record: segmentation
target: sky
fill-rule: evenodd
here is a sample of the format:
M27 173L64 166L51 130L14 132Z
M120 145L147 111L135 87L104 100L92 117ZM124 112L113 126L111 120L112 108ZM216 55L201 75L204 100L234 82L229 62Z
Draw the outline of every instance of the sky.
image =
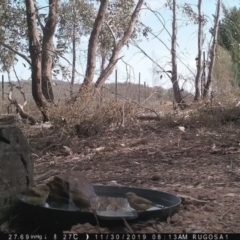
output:
M152 61L142 54L140 50L134 46L130 45L129 48L124 47L120 55L124 61L119 60L116 67L118 74L118 82L123 82L130 81L136 83L138 82L140 77L141 84L145 83L150 86L161 86L165 88L171 88L171 83L167 76L163 73L161 80L156 71L157 70ZM181 9L178 9L177 16L177 23L178 27L177 40L178 45L177 49L178 63L178 73L184 80L180 80L180 87L192 92L194 88L193 79L196 72L196 64L195 59L197 55L197 36L198 26L193 24L190 19L183 15ZM148 39L143 38L139 46L142 49L155 61L166 70L171 70L171 57L170 52L166 47L170 48L171 39L168 33L164 30L162 25L155 15L148 10L143 6L140 16L140 20L147 26L151 28L153 33L164 42L164 44L154 37L149 34ZM215 14L216 8L216 0L203 0L203 13L207 16L208 22L204 28L205 40L203 50L207 51L208 45L211 39L209 32L209 30L213 25L213 14ZM147 4L154 10L160 13L167 29L171 34L172 12L164 7L165 0L146 0ZM27 66L25 69L23 65L24 60L20 60L15 68L16 68L20 78L26 80L30 78L31 74ZM76 70L83 76L85 72L86 56L82 56L78 61ZM177 0L177 5L182 5L186 2L191 4L192 9L197 13L197 0ZM239 0L222 0L226 7L240 7ZM88 42L88 38L87 37L81 40L80 50L87 50ZM114 71L107 81L107 83L114 82L115 78ZM77 82L82 82L83 78L82 76L77 75ZM45 0L40 0L39 2L41 6L47 5ZM71 55L64 56L71 62ZM12 71L11 76L13 80L16 79ZM58 80L62 80L62 76L58 76ZM67 64L63 59L60 63ZM5 79L7 79L7 75L5 73ZM96 74L95 79L99 76Z

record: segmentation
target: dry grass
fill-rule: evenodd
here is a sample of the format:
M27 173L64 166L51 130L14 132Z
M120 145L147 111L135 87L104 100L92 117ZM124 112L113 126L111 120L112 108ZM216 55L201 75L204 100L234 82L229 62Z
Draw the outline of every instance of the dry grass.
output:
M127 99L118 99L102 97L102 102L99 96L83 96L71 105L66 103L66 98L59 99L56 106L49 106L49 112L50 120L56 128L63 128L71 135L77 133L79 135L87 136L106 131L108 129L116 129L123 125L130 125L137 121L136 116L146 115L157 116L155 115L162 116L158 120L160 125L164 127L173 127L181 125L186 126L203 126L211 127L220 126L223 124L232 124L233 122L237 122L240 116L240 108L236 106L240 98L240 94L237 90L217 95L211 100L195 102L188 102L190 107L183 111L178 110L174 111L172 108L172 103L169 101L163 101L160 105L160 101L152 101L150 105L148 101L151 97L141 104L136 101L132 101ZM36 109L36 105L31 99L27 106L26 111L40 120L41 116L40 112ZM7 110L8 100L6 100L1 103L0 114L6 114ZM19 102L21 102L21 97L16 94ZM12 110L15 111L13 106Z
M70 134L76 131L78 135L88 136L98 133L103 132L107 129L116 128L120 127L122 125L130 124L130 122L134 120L134 114L137 108L131 102L125 101L126 102L120 101L104 100L103 102L99 102L95 97L91 97L86 101L79 99L72 105L67 104L63 101L59 101L56 107L52 105L49 110L50 121L54 123L55 126L59 127L63 127L68 130Z
M214 70L213 83L213 89L215 90L214 99L210 100L194 103L190 95L187 99L187 103L191 106L183 111L178 110L174 112L171 100L171 91L160 88L140 87L140 105L138 102L139 85L130 83L123 83L118 85L118 95L116 100L114 84L106 84L101 94L102 100L101 102L99 95L94 97L90 96L83 96L73 105L66 104L69 92L69 84L65 82L55 81L54 92L55 98L57 103L56 106L49 106L49 112L50 120L56 128L64 131L66 135L90 136L106 132L108 130L119 129L121 125L128 126L135 125L138 121L136 116L146 115L153 116L161 116L157 120L159 126L166 127L174 127L178 126L193 127L217 127L228 124L229 125L237 123L240 116L240 108L235 106L240 99L240 93L231 86L232 75L230 74L231 64L228 54L219 48L219 57L216 61L216 66ZM25 110L36 118L41 120L41 115L36 106L31 95L31 83L24 81L24 90L29 101ZM0 114L6 114L7 110L8 101L7 99L1 103ZM14 88L14 97L20 102L22 102L22 96L18 90ZM79 89L79 84L75 84L75 91ZM5 92L9 91L8 85L5 85ZM15 111L13 106L13 112Z
M169 113L164 116L159 120L159 124L166 127L184 126L189 127L219 127L226 124L239 124L240 116L240 107L235 107L234 105L232 106L223 107L221 106L215 106L211 107L209 106L196 109L192 109L181 112Z

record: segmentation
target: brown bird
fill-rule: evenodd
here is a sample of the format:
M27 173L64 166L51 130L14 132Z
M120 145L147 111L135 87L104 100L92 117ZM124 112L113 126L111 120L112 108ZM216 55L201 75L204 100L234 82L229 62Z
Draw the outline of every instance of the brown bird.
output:
M139 211L145 211L150 208L154 206L156 206L156 204L155 204L149 200L138 196L134 193L132 192L128 192L127 194L126 192L126 197L130 206L131 207L136 210Z
M86 208L90 209L91 207L91 202L89 198L85 196L82 192L78 190L79 191L70 192L70 193L72 197L72 201L75 205L76 207L80 209L82 208Z
M20 193L21 199L27 202L28 203L40 206L44 206L48 197L50 192L50 188L44 184L43 184L30 188L28 188Z
M96 220L98 227L99 233L101 233L99 222L97 218L97 214L96 210L91 207L91 200L80 190L76 190L78 191L70 191L70 197L72 201L76 208L81 209L85 208L92 211Z

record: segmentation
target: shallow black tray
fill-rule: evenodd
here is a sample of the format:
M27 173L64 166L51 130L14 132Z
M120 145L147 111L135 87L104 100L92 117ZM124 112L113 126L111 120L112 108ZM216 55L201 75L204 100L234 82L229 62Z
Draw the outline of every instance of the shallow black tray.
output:
M124 198L127 192L133 192L142 197L144 197L152 201L157 204L165 206L163 209L159 209L148 211L138 213L138 217L134 219L129 219L128 222L146 221L152 219L158 219L159 221L163 221L174 214L178 209L181 202L180 198L174 195L164 192L153 190L120 186L114 186L94 185L95 193L99 196L116 197L120 197ZM76 225L78 223L84 223L88 222L96 226L96 221L92 212L87 212L71 211L67 210L54 208L48 208L32 205L22 201L20 201L21 209L23 212L25 217L33 223L39 224L50 229L54 232L57 228L68 230L72 225ZM117 223L117 222L112 219L103 219L99 218L100 225L108 227ZM123 222L122 220L118 222Z

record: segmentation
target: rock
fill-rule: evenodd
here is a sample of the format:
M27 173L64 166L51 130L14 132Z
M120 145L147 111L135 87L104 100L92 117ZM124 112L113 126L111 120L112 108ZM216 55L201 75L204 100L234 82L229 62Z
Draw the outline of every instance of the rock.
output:
M13 205L17 200L16 194L28 187L33 186L33 162L31 158L30 150L27 139L23 134L21 130L14 124L14 119L10 118L8 122L7 117L1 118L0 116L0 193L0 221L1 221L10 214L11 210L13 210Z
M207 204L203 206L203 210L209 212L214 212L215 211L214 207L209 204Z
M178 213L177 213L173 215L170 220L170 223L174 223L173 224L181 221L182 219L179 215Z
M160 176L157 175L153 175L151 178L152 181L159 181L160 180Z
M98 233L99 231L98 227L96 226L92 226L91 224L87 223L83 224L79 224L72 226L72 227L70 231L64 231L64 233ZM103 233L110 233L109 229L105 228L100 228L100 232Z
M198 226L194 224L192 224L190 225L182 231L185 233L203 233L203 230Z

